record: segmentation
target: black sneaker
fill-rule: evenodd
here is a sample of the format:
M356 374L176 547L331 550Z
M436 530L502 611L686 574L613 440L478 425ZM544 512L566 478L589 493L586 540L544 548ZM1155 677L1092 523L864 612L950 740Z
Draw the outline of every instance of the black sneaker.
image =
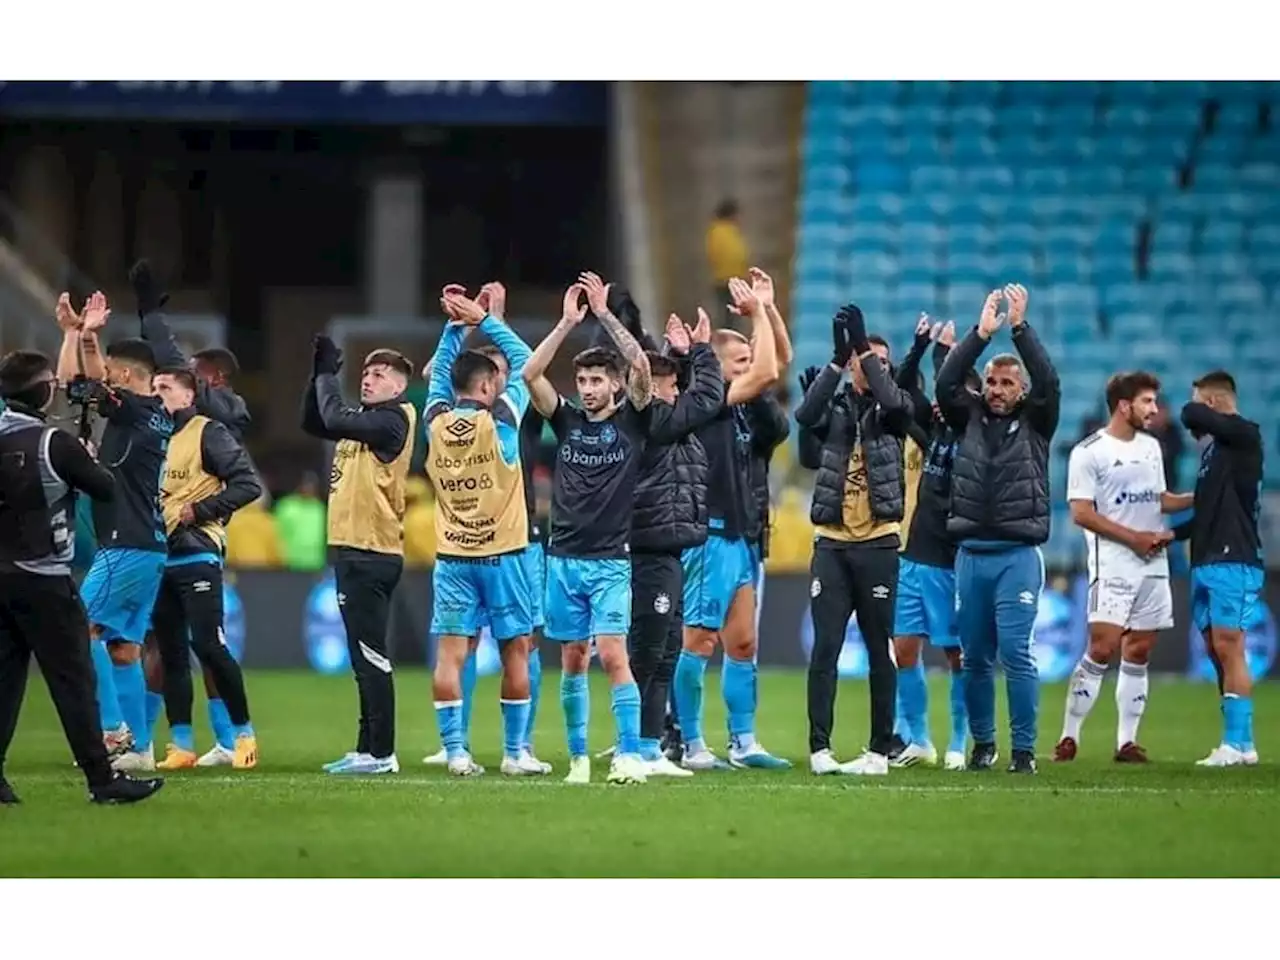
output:
M147 799L163 787L164 780L159 778L135 779L124 774L117 773L109 782L103 785L90 788L90 801L99 804L123 804L134 803Z
M901 736L894 734L889 743L888 749L886 754L890 761L896 760L906 749L908 745Z
M1009 773L1034 774L1038 771L1034 752L1025 750L1013 750L1011 761L1007 769Z
M8 782L2 777L0 777L0 805L19 805L21 801Z
M665 729L660 745L660 749L667 759L673 763L679 764L683 758L684 750L681 734L679 728L674 726L670 726Z
M970 755L967 770L983 771L992 769L998 760L998 752L994 743L975 743Z

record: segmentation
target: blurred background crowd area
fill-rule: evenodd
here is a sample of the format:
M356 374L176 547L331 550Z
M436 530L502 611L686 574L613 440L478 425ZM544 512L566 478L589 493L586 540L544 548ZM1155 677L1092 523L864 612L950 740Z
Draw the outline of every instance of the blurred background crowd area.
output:
M1065 478L1069 448L1103 421L1102 384L1116 370L1144 366L1164 379L1166 414L1158 425L1172 489L1192 485L1199 452L1176 420L1194 377L1219 365L1236 374L1244 414L1261 421L1269 444L1280 437L1280 84L1185 82L552 83L548 82L178 82L0 83L0 349L57 347L52 308L58 292L104 290L114 305L110 336L137 334L125 273L134 257L148 255L171 290L170 317L187 347L230 346L243 365L237 383L255 418L247 442L271 495L232 521L231 565L322 568L327 450L299 430L299 402L309 371L311 334L327 329L348 352L344 376L353 396L361 356L377 346L395 346L425 364L442 329L436 293L445 282L503 281L509 289L508 318L532 344L557 320L562 289L585 267L628 287L654 332L672 310L691 320L699 303L726 324L724 281L756 263L773 274L797 354L778 391L791 404L800 370L830 358L829 319L839 304L854 299L901 357L921 311L968 328L992 284L1019 280L1031 290L1030 314L1063 375L1063 413L1051 475L1057 511L1046 559L1060 572L1080 566L1083 542L1066 517ZM770 568L807 569L812 540L807 514L812 480L787 446L773 461L775 511ZM432 504L419 442L405 542L411 565L433 560ZM1280 517L1280 455L1268 456L1263 541ZM571 393L569 358L592 334L589 326L560 355L552 378ZM552 452L547 437L536 482L545 515Z

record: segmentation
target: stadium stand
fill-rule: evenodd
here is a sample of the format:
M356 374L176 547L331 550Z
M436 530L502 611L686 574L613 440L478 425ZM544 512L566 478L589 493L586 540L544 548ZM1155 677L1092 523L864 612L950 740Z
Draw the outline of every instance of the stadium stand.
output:
M1102 82L829 82L809 84L802 166L794 308L797 369L829 358L829 319L836 304L853 299L902 350L920 310L965 329L976 319L985 291L998 283L1021 279L1032 291L1031 319L1042 332L1063 374L1064 394L1059 442L1068 446L1078 438L1085 418L1100 408L1102 383L1115 370L1142 366L1160 375L1175 406L1187 400L1191 379L1215 366L1228 366L1239 380L1246 414L1261 420L1267 441L1280 437L1280 337L1272 325L1280 299L1280 83ZM1054 458L1052 481L1058 514L1048 554L1066 561L1077 551L1079 538L1065 518L1065 453ZM1268 486L1280 485L1280 456L1267 458ZM1190 443L1184 457L1193 462L1197 451Z

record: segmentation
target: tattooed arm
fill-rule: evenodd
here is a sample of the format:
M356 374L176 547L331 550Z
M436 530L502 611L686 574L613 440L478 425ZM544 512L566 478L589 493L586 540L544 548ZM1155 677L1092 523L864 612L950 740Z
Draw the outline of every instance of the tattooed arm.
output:
M594 273L584 272L579 279L586 292L589 305L593 314L608 333L629 367L627 386L628 399L635 409L643 410L648 406L652 396L652 377L648 357L639 342L609 310L607 304L608 286Z

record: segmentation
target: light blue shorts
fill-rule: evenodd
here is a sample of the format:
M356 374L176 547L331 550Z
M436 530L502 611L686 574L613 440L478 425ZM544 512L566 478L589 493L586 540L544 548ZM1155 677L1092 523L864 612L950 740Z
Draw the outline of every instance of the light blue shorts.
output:
M1261 568L1243 564L1212 564L1191 568L1191 594L1193 619L1197 629L1203 631L1211 626L1237 630L1247 630L1255 627L1264 615L1259 596L1264 584L1265 573Z
M933 646L946 648L959 646L956 624L955 574L952 569L921 564L903 557L900 561L895 606L894 635L898 637L926 637Z
M152 614L165 569L167 553L133 548L117 547L98 550L80 588L89 623L102 628L101 638L105 641L124 641L141 645L150 629Z
M543 608L546 575L545 566L545 554L543 544L539 542L532 542L520 553L526 568L526 577L530 591L530 612L534 630L542 629L544 623ZM482 612L480 622L481 628L488 627L492 634L492 628L486 612Z
M728 538L711 534L703 545L687 548L682 552L684 620L685 625L718 631L722 629L733 600L740 588L755 585L758 571L758 548L743 538Z
M546 592L544 608L545 620L544 634L548 639L559 642L579 642L598 637L614 635L627 636L631 620L631 564L628 558L584 559L551 555L546 558Z
M477 637L482 626L488 625L495 640L501 642L530 634L534 626L532 598L535 586L530 583L524 551L486 558L464 559L449 557L438 558L433 573L433 607L430 631L437 636Z

